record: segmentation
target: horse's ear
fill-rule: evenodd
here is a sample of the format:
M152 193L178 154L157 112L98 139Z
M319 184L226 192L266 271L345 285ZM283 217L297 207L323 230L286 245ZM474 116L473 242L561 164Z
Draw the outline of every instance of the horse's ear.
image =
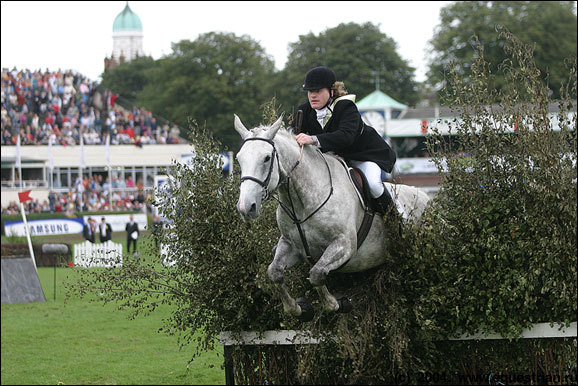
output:
M281 128L282 124L283 114L281 114L281 115L266 132L266 136L270 139L274 138L274 137L279 129Z
M239 133L243 140L244 139L250 134L250 133L248 129L243 125L239 117L235 114L234 115L234 126L235 130Z

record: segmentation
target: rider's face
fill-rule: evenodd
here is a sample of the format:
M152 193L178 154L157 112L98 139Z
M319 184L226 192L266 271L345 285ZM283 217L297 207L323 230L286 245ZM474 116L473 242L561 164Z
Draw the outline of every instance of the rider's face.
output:
M315 109L319 109L323 108L329 99L330 96L330 92L328 88L322 88L324 89L312 90L308 90L308 99L312 108Z

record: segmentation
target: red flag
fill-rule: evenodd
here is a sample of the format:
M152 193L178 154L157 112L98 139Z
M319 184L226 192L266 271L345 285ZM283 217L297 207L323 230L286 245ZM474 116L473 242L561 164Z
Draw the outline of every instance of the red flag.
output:
M30 196L31 190L27 190L29 191L19 192L18 194L20 203L27 202L25 201L33 200Z

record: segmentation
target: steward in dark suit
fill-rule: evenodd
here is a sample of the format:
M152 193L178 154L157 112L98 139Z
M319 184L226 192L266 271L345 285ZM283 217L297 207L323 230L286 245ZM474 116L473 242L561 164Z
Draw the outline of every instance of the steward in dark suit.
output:
M110 224L105 222L105 219L106 218L102 217L101 222L99 229L99 237L101 242L105 242L109 240L111 240L112 229Z
M83 230L83 236L84 238L92 243L95 243L96 237L95 232L96 228L93 222L93 219L89 217L87 221L87 224L84 225Z
M303 111L303 119L301 129L301 134L297 133L296 140L300 145L311 144L317 145L322 152L333 152L342 157L349 163L363 171L369 183L371 192L379 212L384 213L391 203L391 197L381 182L381 169L390 174L396 161L396 154L386 141L380 136L374 128L365 124L354 102L355 96L347 95L342 82L337 82L334 72L326 67L316 67L307 73L303 89L308 91L308 101L297 108ZM295 121L290 125L295 128Z
M136 254L137 252L137 241L139 232L138 225L134 220L134 216L130 214L130 222L127 223L125 228L127 232L127 250L130 254L131 246L131 242L133 245L133 253ZM135 238L133 234L136 232L136 236Z

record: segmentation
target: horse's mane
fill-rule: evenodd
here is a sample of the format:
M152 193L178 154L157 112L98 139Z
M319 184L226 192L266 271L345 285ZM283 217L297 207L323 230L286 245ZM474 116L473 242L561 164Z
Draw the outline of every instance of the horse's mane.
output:
M295 135L296 135L292 127L286 127L282 126L277 132L276 137L282 137L287 140L292 140ZM265 136L265 132L269 130L271 126L264 125L260 125L250 130L254 137L261 137ZM293 139L293 143L294 141L296 146L297 144Z
M286 127L282 126L277 132L275 138L281 138L288 143L295 147L298 147L298 145L294 138L296 134L293 127ZM260 125L250 130L255 137L264 136L264 133L271 127L266 125ZM323 154L326 156L331 156L341 161L344 158L332 152L327 152ZM311 145L305 148L315 149Z
M293 127L281 127L278 132L277 131L276 137L281 137L288 141L296 146L298 146L294 138L296 134ZM326 156L331 156L339 160L343 160L343 157L340 156L333 152L324 152L326 153L322 153ZM312 150L317 149L313 146L307 146L306 149L310 149Z
M248 130L251 132L256 136L259 136L265 134L263 133L269 130L271 126L269 125L261 125ZM281 127L278 132L277 135L279 135L279 133L284 133L288 135L295 135L295 134L292 127L287 127L281 126Z
M293 137L297 134L293 131L295 130L291 127L281 127L278 131L276 135L284 137L288 139L293 139Z

